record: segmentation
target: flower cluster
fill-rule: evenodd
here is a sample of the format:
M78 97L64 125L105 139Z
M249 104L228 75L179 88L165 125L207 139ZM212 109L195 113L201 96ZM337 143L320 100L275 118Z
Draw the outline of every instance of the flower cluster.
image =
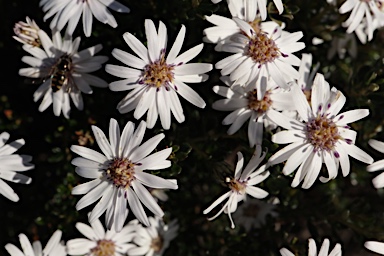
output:
M364 45L374 40L374 32L384 26L384 2L380 0L344 0L341 4L331 1L320 10L314 10L310 15L323 16L330 6L337 11L330 16L340 24L325 26L330 31L302 29L292 16L296 15L288 2L259 0L212 0L209 6L223 7L229 15L211 11L200 16L208 25L202 31L202 43L188 43L186 25L174 23L180 20L157 22L145 16L143 33L126 29L121 40L127 45L126 49L116 48L112 39L102 43L112 49L110 55L123 64L117 66L108 55L97 55L104 49L101 43L89 47L76 33L84 33L86 40L103 38L94 29L94 19L113 28L117 28L117 21L110 11L131 15L131 9L116 0L39 0L44 22L50 20L48 33L31 17L15 23L13 37L29 55L22 57L20 61L29 66L20 68L17 74L32 80L38 86L32 96L34 102L40 101L38 111L43 112L52 105L54 118L76 129L77 145L61 139L66 156L60 159L73 165L72 184L65 183L65 189L71 191L62 198L76 200L77 194L82 196L73 207L80 215L86 208L89 225L76 221L75 227L85 238L62 239L62 226L54 232L44 248L38 238L32 244L24 233L19 234L21 249L11 243L5 244L5 250L12 256L31 255L61 256L68 255L111 256L132 255L162 256L181 231L188 234L187 221L178 222L180 216L191 207L184 198L180 204L172 196L199 190L201 202L191 212L201 218L190 223L208 227L224 213L228 216L232 233L242 230L248 235L274 221L274 231L281 231L291 221L283 211L309 208L313 205L300 205L303 198L318 189L333 195L334 205L346 203L338 198L348 177L356 178L354 160L365 167L365 175L384 169L384 160L376 161L364 148L364 139L374 150L384 153L384 143L374 138L381 130L381 125L372 133L359 136L359 123L374 113L368 107L354 108L349 99L357 98L361 92L351 92L341 83L343 75L331 81L337 71L335 62L323 67L321 61L331 60L338 53L339 59L346 59L347 67L357 55L357 43L353 31ZM19 172L35 169L31 155L15 154L25 143L22 138L6 144L11 135L5 131L0 134L0 194L16 203L20 198L5 181L30 185L32 179ZM212 203L209 181L189 187L194 178L210 170L197 170L212 165L212 161L232 163L236 154L238 160L229 173L223 168L217 168L218 180L225 188L225 192ZM342 240L330 251L330 240L325 238L318 253L310 224L292 238L283 230L285 242L308 239L308 256L337 256L342 254ZM370 83L383 73L381 60L361 91L363 95L379 89L383 79ZM197 156L191 161L196 167L178 165L191 151L181 153L178 143L189 145ZM364 236L364 249L384 254L383 243ZM89 131L77 130L84 123L70 116L73 104L87 120ZM203 130L196 121L203 119L211 126L205 139L189 139ZM226 136L220 136L213 116L220 118L221 111L229 112L220 123L227 125ZM109 91L114 96L123 91L129 91L115 106L105 95ZM347 226L351 223L346 214L336 212L330 217ZM384 187L384 173L372 179L373 188L379 190ZM315 47L331 45L324 58L315 55ZM281 239L277 245L282 256L298 255L281 246ZM89 106L101 105L104 111L93 115ZM326 36L337 29L344 31L339 38ZM366 59L382 60L381 54L367 54ZM109 118L108 133L103 130L102 118ZM316 234L322 238L333 233L325 229ZM197 147L202 142L207 144L212 141L217 144L201 149ZM204 118L207 103L214 114ZM94 92L92 86L99 89L102 97L91 96ZM204 42L211 47L209 53L204 52ZM199 244L209 243L198 234ZM116 81L107 81L106 75L117 77ZM350 71L345 77L352 77L354 70L341 66ZM4 114L12 121L12 115L4 109ZM77 29L81 18L83 27L82 32ZM61 127L55 132L71 133ZM107 112L111 104L117 113ZM47 135L44 140L51 143L53 138ZM336 234L341 240L350 235ZM41 161L48 159L45 155L38 155ZM368 100L355 105L369 105ZM158 7L150 0L153 11ZM227 138L232 139L230 144L224 144ZM184 99L192 105L183 106ZM169 215L178 217L169 221ZM217 77L208 74L216 71ZM207 249L203 254L213 254ZM342 20L349 11L349 18ZM343 177L338 178L339 168ZM167 31L176 27L179 31ZM357 82L350 78L352 86Z

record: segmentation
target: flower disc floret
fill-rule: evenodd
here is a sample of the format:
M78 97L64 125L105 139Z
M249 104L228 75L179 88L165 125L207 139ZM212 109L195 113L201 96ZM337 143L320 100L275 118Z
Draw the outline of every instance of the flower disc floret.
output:
M255 111L259 113L264 113L271 107L272 103L272 101L270 95L270 91L266 91L263 98L260 100L258 100L257 91L256 89L253 90L248 92L248 108Z
M119 187L127 189L131 186L131 182L135 179L134 173L135 175L134 166L136 165L129 160L125 158L114 158L106 171L106 172L108 179L112 181L116 187Z
M306 126L307 139L314 147L315 151L322 151L320 150L332 151L335 147L336 142L342 138L339 133L337 126L332 120L322 115L318 115L315 119L309 120Z
M261 65L273 61L280 56L280 52L274 40L268 37L266 33L260 32L261 33L256 33L250 40L248 46L247 55L252 58L253 61L260 64Z
M226 180L228 184L228 186L232 191L242 195L245 194L247 183L247 181L241 181L237 179L233 178L232 179L228 177L227 176Z
M144 67L143 83L150 86L158 88L164 85L172 84L174 79L174 67L173 65L169 65L167 64L163 54L162 54L160 59L156 61L153 63L149 64Z
M91 250L92 255L97 256L108 256L115 255L115 244L113 241L104 239L102 240L97 241L97 246L92 249Z

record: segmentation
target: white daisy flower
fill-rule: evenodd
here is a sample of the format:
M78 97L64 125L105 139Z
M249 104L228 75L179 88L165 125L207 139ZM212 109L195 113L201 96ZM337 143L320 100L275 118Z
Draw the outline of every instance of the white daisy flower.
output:
M219 216L224 210L224 213L228 214L231 224L231 228L235 228L235 225L232 219L231 213L235 212L239 202L247 200L247 195L260 199L265 198L269 194L264 190L254 186L255 185L260 183L266 179L270 175L269 171L266 171L266 166L264 165L254 171L265 157L265 151L261 156L261 146L257 144L255 152L248 164L242 171L244 160L242 153L238 151L237 155L238 159L235 170L234 177L226 177L225 183L226 182L230 190L216 200L213 204L203 211L203 214L208 214L214 208L228 198L227 202L223 206L220 211L218 211L216 215L207 220L212 220Z
M255 13L259 13L263 21L267 18L267 6L268 4L266 0L227 0L228 5L229 9L232 6L240 6L246 4L243 2L248 2L249 7L250 11ZM282 1L283 0L273 0L274 3L280 15L283 12L284 8ZM211 1L215 4L220 2L223 0L213 0Z
M134 110L134 117L139 120L148 110L147 117L147 128L153 128L159 115L161 124L164 129L169 129L171 122L171 112L179 123L183 122L185 118L178 94L197 107L204 108L206 104L202 98L184 82L197 83L206 81L208 77L205 73L212 70L212 65L205 63L187 63L201 52L203 44L198 45L178 56L185 36L185 26L182 26L171 49L166 58L167 36L167 30L165 25L161 21L157 32L152 20L147 19L145 22L145 27L148 49L135 37L130 33L126 33L122 36L128 45L139 57L139 58L127 52L117 49L113 50L112 55L119 60L130 67L126 67L109 64L106 65L106 71L113 75L124 79L110 83L109 88L113 91L118 91L131 90L124 99L119 102L117 109L122 113L126 113Z
M150 193L143 185L150 188L165 189L178 189L176 180L166 179L157 176L143 171L148 170L157 170L167 168L171 166L171 161L167 159L172 151L171 147L159 151L153 154L150 154L157 146L164 137L164 134L158 134L140 145L143 139L146 128L146 124L143 120L134 132L134 123L128 122L121 134L116 119L111 119L109 129L109 141L102 130L95 126L91 126L96 140L103 154L82 146L75 145L71 146L71 150L82 157L73 158L72 164L76 166L76 173L83 177L92 179L93 180L74 187L72 191L73 195L85 194L76 205L76 209L80 210L99 200L89 216L90 223L97 219L106 211L106 225L109 229L114 228L118 233L122 228L128 214L127 203L138 220L146 225L150 224L147 216L141 203L157 216L161 217L165 214L154 198Z
M130 9L119 2L114 0L83 0L79 1L67 0L40 0L39 5L45 13L44 22L54 16L50 24L51 30L55 29L62 30L67 23L67 28L66 32L68 35L72 35L79 22L81 16L82 17L83 29L85 36L89 37L92 31L93 17L105 24L107 24L114 28L117 28L117 23L114 17L108 9L111 9L117 12L124 13L129 13Z
M346 101L345 96L339 91L336 93L329 89L329 85L324 79L323 75L318 73L315 78L312 89L311 98L311 104L309 104L305 95L298 85L292 87L292 96L301 121L288 117L276 111L272 110L267 113L267 116L278 125L288 130L280 131L272 136L272 142L280 144L290 144L269 157L269 164L273 165L286 161L282 173L288 176L298 168L291 186L294 187L298 186L300 182L304 180L302 187L306 189L311 187L319 175L323 162L328 172L328 178L324 177L320 177L321 182L327 182L337 176L339 165L341 165L342 173L344 177L348 175L350 171L350 163L348 155L358 160L368 164L372 163L373 159L366 153L355 145L355 141L357 133L349 128L348 124L366 117L369 113L369 109L360 109L339 113Z
M169 247L171 241L177 236L178 232L179 225L177 224L177 220L172 220L169 224L165 224L162 218L156 217L148 217L151 224L149 227L138 226L133 242L138 246L129 249L127 254L131 256L159 256L163 255L165 250Z
M287 88L287 83L292 81L298 78L299 74L297 70L292 66L300 66L300 59L292 54L304 48L305 44L301 42L296 42L303 36L303 32L297 32L291 33L284 31L276 22L262 22L260 25L260 30L255 30L249 23L237 18L232 18L241 29L243 33L239 33L231 36L230 41L222 46L222 50L233 54L221 60L215 64L216 69L221 69L221 76L230 75L230 79L236 84L247 84L254 80L272 78L280 87Z
M103 48L101 44L90 47L79 52L80 38L78 36L73 42L71 37L64 37L63 39L58 31L53 32L52 41L43 30L39 30L38 35L42 45L43 49L36 47L32 47L29 45L23 45L23 49L33 56L23 56L22 61L32 67L26 68L19 69L19 75L34 78L38 78L43 79L43 82L35 92L33 96L35 103L42 98L39 108L40 112L44 111L53 103L53 112L58 117L62 112L65 117L69 119L70 109L70 97L77 109L83 110L83 101L81 92L88 94L92 93L91 85L98 87L108 87L108 84L103 80L95 76L87 73L93 72L101 68L102 64L108 60L108 56L93 56Z
M20 173L34 168L34 165L30 163L32 159L32 157L28 155L22 155L14 154L18 149L22 147L25 143L24 139L19 139L12 142L8 144L6 144L10 136L10 134L6 132L2 132L0 135L0 159L1 163L0 170L0 193L11 201L15 202L19 201L19 197L14 191L4 180L16 183L29 184L31 183L32 179Z
M19 42L25 44L31 45L36 47L40 47L41 45L40 38L39 40L38 32L40 29L39 27L34 20L30 19L27 15L26 20L26 22L21 21L16 23L13 29L15 35L13 36L12 37Z
M384 170L384 159L377 161L367 166L367 171L370 172L374 172L382 170ZM384 142L379 141L374 139L370 139L368 142L369 145L374 149L380 152L380 153L384 153ZM384 174L382 171L382 173L376 176L372 181L373 186L378 189L379 188L383 188L384 186Z
M221 111L231 111L231 113L225 117L222 123L225 125L231 125L227 132L230 135L234 134L249 119L248 130L249 147L262 144L264 126L270 129L276 128L275 124L266 118L266 114L270 109L274 109L278 111L293 109L291 94L277 86L273 81L267 81L259 80L254 83L249 84L245 86L235 85L230 82L228 77L222 77L220 78L227 86L214 86L212 91L226 98L226 99L217 100L212 104L212 108Z
M80 222L76 223L76 227L79 232L87 238L77 238L67 241L67 247L68 255L76 255L99 256L121 256L126 255L127 251L135 245L131 243L138 225L136 220L130 222L122 228L120 232L117 232L113 229L105 231L103 226L99 219L92 221L90 226Z
M11 256L65 256L67 255L66 251L66 247L63 241L61 241L62 231L56 230L51 237L44 248L43 250L42 245L40 241L35 241L31 244L26 235L21 233L19 236L19 240L21 245L22 251L14 245L9 243L5 245L5 248Z
M365 247L371 251L372 251L379 254L384 255L384 244L383 242L373 241L366 241L364 244Z
M256 199L250 198L238 207L237 211L233 214L233 218L236 222L238 224L244 227L248 233L252 228L259 228L263 225L265 225L266 219L268 215L275 217L279 214L275 211L277 202L271 202L271 203Z
M311 238L307 241L309 241L308 248L308 256L341 256L342 254L341 246L338 242L330 253L329 251L330 243L329 239L325 238L318 253L317 251L317 247L315 241ZM295 254L294 254L287 249L283 247L280 251L281 256L295 256Z
M373 37L373 33L375 29L374 21L372 20L377 19L384 20L384 14L380 11L379 6L381 7L382 4L381 1L371 0L367 0L363 1L359 0L346 0L339 9L339 13L343 14L351 12L347 20L343 22L342 26L347 27L347 33L352 33L357 29L360 24L364 23L366 27L366 33L369 41L371 41Z

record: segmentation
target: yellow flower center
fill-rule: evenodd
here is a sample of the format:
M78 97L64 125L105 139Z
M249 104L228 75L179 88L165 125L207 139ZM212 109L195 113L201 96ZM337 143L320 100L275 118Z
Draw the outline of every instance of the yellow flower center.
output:
M259 100L257 98L257 90L255 89L253 90L248 92L248 97L247 95L248 101L248 108L260 113L264 113L269 109L272 104L272 101L270 97L270 91L266 91L265 95L264 95L263 99Z
M115 244L113 241L109 240L101 240L97 241L97 246L91 249L91 251L92 255L97 256L114 256L115 254Z
M281 54L274 40L269 38L266 34L262 32L257 32L259 33L254 33L254 36L250 39L248 44L247 55L253 59L253 61L262 65L266 63L271 62L280 56Z
M135 174L134 169L135 164L133 163L129 160L125 158L116 158L111 161L111 162L107 170L106 169L106 174L109 180L111 180L117 187L128 188L133 180L135 179L134 174Z
M164 85L167 89L169 84L172 84L174 77L174 65L168 65L166 62L165 57L165 53L163 50L160 59L153 63L149 64L145 66L144 71L143 77L141 83L146 84L146 85L158 88Z
M245 181L242 182L234 178L231 178L227 177L226 180L227 184L228 182L228 187L233 191L243 195L245 193L246 187L247 182Z
M336 125L333 121L322 115L318 115L317 117L312 120L308 121L306 128L307 138L309 142L313 145L316 151L320 150L321 151L325 150L328 151L333 151L337 141L342 138L339 133Z

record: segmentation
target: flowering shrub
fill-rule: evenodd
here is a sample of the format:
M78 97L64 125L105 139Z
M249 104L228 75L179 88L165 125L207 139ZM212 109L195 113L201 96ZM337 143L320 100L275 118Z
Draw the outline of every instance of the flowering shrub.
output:
M382 158L383 148L384 50L382 46L384 19L383 0L364 0L307 1L297 0L156 0L133 1L125 0L54 0L26 1L16 0L3 2L0 47L3 64L0 92L0 255L158 255L348 255L384 255Z

